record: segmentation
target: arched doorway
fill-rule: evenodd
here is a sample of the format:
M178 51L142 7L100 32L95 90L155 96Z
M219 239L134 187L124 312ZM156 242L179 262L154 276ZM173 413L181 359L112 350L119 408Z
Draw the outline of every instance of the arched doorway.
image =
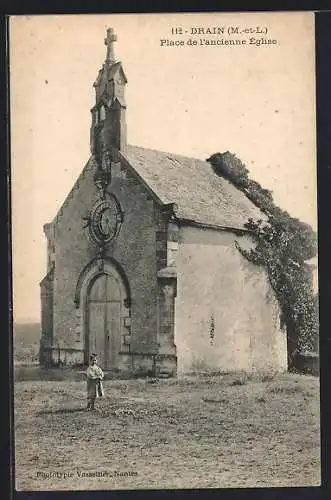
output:
M114 276L103 273L98 276L92 281L87 298L87 319L88 349L89 353L93 352L97 354L101 366L105 369L109 369L117 366L118 356L121 349L121 305L122 301L120 285Z
M90 354L94 352L98 355L100 366L106 370L120 368L121 360L121 353L128 352L129 346L126 341L127 337L130 333L130 288L124 272L116 262L109 259L104 259L101 267L98 260L94 259L84 268L79 277L76 288L75 295L77 322L77 339L81 344L84 351L84 358L87 363Z

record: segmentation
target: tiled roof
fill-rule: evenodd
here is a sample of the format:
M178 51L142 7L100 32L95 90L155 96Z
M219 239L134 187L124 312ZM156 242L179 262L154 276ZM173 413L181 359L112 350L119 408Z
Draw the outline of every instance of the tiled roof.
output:
M163 204L176 203L178 207L177 217L181 219L187 219L201 224L212 225L236 229L244 229L244 224L251 218L256 220L266 218L258 208L239 190L228 181L215 173L210 163L202 160L135 146L128 146L120 153L160 200Z

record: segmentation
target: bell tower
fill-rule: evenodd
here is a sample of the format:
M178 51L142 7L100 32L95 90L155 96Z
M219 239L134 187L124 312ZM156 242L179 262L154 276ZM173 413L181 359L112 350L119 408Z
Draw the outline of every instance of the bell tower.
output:
M107 48L105 60L102 67L99 71L97 78L93 85L95 89L96 102L91 110L92 118L90 133L90 142L91 152L99 168L103 170L106 162L117 162L118 151L124 149L126 145L126 116L125 87L127 80L121 62L116 61L114 51L114 42L118 39L112 28L107 28L106 37L104 41Z

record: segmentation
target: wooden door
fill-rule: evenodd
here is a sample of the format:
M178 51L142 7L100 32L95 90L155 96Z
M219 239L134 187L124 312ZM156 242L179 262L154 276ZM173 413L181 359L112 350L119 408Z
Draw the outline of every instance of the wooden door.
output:
M120 351L121 346L120 339L120 302L107 302L106 315L106 346L105 350L106 364L110 367L117 367L118 361L118 355Z
M104 304L95 301L91 301L89 305L89 354L94 353L98 354L98 359L100 366L104 366L104 347L103 343L104 337Z
M101 274L93 283L90 290L88 301L88 338L89 354L96 353L98 357L100 366L105 369L117 368L118 356L121 345L120 320L121 314L121 296L120 287L116 279L111 276L106 274Z

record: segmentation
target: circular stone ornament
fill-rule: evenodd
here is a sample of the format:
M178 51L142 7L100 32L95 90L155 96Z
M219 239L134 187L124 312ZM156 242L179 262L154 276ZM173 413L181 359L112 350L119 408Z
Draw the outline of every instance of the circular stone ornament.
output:
M107 199L100 200L96 202L91 211L90 218L90 226L89 224L90 235L95 243L100 244L105 244L111 241L118 233L122 219L122 215L119 202L112 196Z

